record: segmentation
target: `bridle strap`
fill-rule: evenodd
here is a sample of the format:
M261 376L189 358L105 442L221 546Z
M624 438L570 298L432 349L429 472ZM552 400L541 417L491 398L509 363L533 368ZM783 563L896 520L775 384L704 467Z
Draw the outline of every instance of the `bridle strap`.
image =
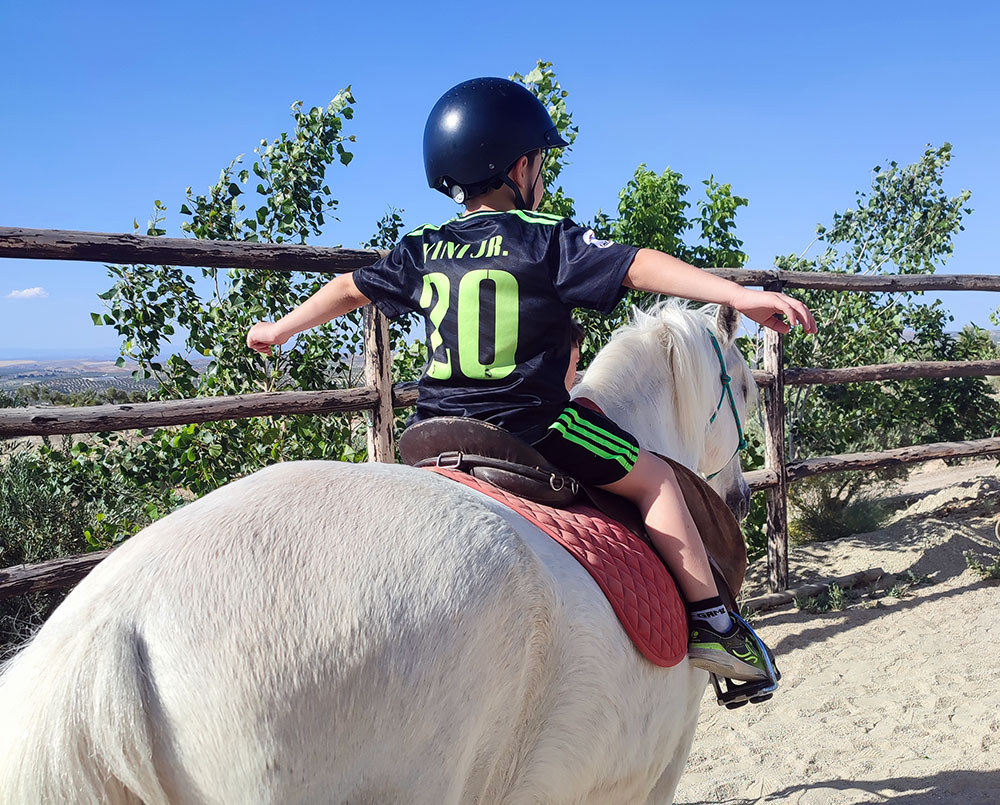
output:
M731 377L728 373L724 357L721 348L715 335L710 329L706 328L719 361L721 370L720 377L722 384L722 392L718 405L709 419L709 425L715 421L724 401L728 398L731 410L733 414L739 438L739 443L733 457L739 454L739 452L748 446L731 387ZM720 470L705 477L712 480L721 470Z

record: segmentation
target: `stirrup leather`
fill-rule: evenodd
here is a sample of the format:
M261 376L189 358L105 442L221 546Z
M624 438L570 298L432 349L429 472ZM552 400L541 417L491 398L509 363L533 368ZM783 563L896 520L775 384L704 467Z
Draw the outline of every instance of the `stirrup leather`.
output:
M731 612L732 617L739 621L752 637L763 659L767 675L767 679L741 682L726 678L720 679L719 675L712 673L710 677L716 694L717 703L731 709L735 709L750 703L758 704L771 699L781 677L780 672L777 668L772 654L752 628L737 612Z

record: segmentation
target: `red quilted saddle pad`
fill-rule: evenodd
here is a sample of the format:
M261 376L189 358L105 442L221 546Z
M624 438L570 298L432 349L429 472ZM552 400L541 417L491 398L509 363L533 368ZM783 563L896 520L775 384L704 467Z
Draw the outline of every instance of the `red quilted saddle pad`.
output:
M437 468L431 470L460 482L485 494L509 507L548 534L569 551L592 576L605 594L627 633L644 656L658 666L670 667L680 662L687 653L688 631L684 605L671 575L651 547L634 534L593 507L577 504L565 509L557 509L521 498L462 472Z

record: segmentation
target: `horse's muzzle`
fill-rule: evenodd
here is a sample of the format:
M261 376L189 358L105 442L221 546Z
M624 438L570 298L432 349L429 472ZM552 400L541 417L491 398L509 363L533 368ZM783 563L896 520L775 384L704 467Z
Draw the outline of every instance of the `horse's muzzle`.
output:
M738 487L728 492L725 501L727 506L732 512L738 521L742 521L748 516L750 509L751 491L748 485L741 479Z

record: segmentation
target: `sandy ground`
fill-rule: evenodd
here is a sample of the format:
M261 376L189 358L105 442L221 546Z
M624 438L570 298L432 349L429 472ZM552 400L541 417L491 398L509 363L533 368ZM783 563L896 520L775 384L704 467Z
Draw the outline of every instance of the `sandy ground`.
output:
M938 461L913 473L903 490L914 501L879 532L790 550L791 586L881 566L888 574L878 582L851 592L844 610L814 614L791 605L757 615L751 622L775 652L784 678L772 701L731 711L716 705L711 690L707 690L694 746L676 796L677 803L798 803L812 805L857 803L1000 803L1000 582L985 580L967 567L963 552L970 549L991 562L1000 552L994 529L1000 509L1000 482L995 461L982 460L951 468ZM754 566L746 593L764 593L762 568Z

